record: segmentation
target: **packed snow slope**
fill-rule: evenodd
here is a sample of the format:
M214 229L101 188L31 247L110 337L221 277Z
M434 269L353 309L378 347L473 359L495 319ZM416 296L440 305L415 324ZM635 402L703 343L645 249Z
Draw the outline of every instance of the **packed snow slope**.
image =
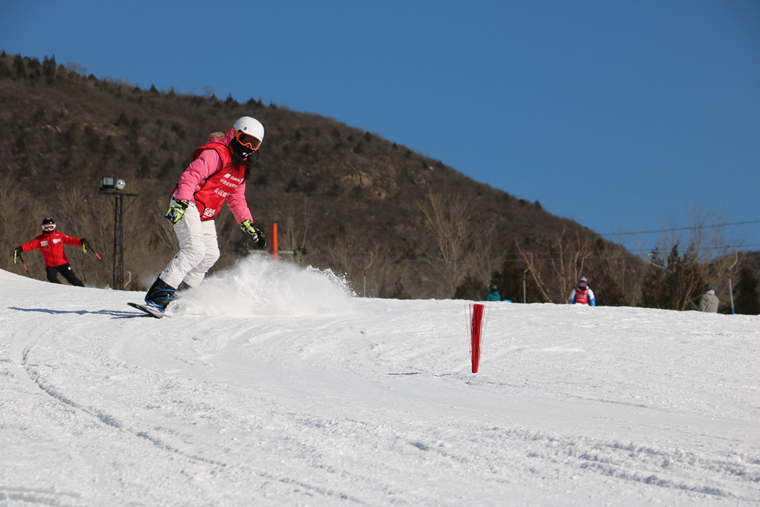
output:
M143 294L49 284L2 271L0 279L0 505L108 506L385 505L682 505L759 505L760 497L760 318L623 308L489 303L479 374L471 374L465 301L356 299L334 275L249 259L214 277L176 303L172 318L152 319L125 305Z

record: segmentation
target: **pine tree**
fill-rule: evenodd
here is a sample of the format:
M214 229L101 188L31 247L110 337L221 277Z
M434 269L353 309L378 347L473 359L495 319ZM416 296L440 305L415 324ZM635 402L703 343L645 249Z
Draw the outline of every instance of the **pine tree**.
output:
M691 301L699 296L703 286L702 270L694 254L690 249L684 255L679 255L678 244L674 244L668 257L663 263L658 248L652 252L652 264L648 268L645 276L641 307L677 310L684 310L693 308Z
M26 79L27 77L26 66L25 68L24 59L20 55L16 55L13 62L13 66L16 72L16 79Z
M476 277L472 276L468 273L464 278L461 284L455 288L453 299L460 299L477 301L481 301L485 300L488 291L485 283Z
M758 282L750 268L746 266L741 269L739 274L740 280L736 287L735 307L736 313L747 315L760 315L760 295L758 292Z
M668 285L664 271L654 265L663 266L665 261L660 258L659 248L656 248L651 255L651 263L647 268L642 286L642 293L641 306L647 308L668 308L668 295L665 290Z
M497 287L502 300L508 300L521 303L526 299L527 303L543 302L543 300L539 289L535 282L530 274L525 272L526 268L525 262L521 258L519 252L516 246L512 246L507 252L500 270L497 270L492 273L491 283L494 283Z
M410 295L406 291L401 281L397 280L394 285L393 289L389 297L393 299L412 299Z
M46 56L43 61L43 72L46 78L46 82L51 85L55 83L57 66L54 55L50 60Z
M7 67L5 63L1 60L0 61L0 78L12 78L13 74L10 68Z
M626 296L619 284L610 274L605 267L602 266L592 271L590 276L589 285L594 291L597 306L627 306L628 304Z
M130 123L128 118L125 112L123 110L120 115L114 124L115 125L121 127L129 127Z

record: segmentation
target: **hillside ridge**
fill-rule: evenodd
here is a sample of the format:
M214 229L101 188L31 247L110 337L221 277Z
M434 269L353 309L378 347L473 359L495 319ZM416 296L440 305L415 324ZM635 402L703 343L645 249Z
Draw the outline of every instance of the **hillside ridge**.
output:
M65 233L90 239L106 256L110 255L112 216L108 199L98 194L98 180L107 175L127 180L127 191L141 194L125 215L125 262L139 282L156 274L171 257L175 238L161 217L172 189L196 149L215 131L226 130L240 115L254 116L265 125L266 135L258 165L248 182L246 196L255 220L267 231L271 222L278 222L282 250L306 249L305 262L347 273L355 285L373 256L386 258L385 273L373 272L370 282L372 295L390 295L394 287L416 297L450 297L451 283L441 285L437 279L439 269L430 265L430 251L441 257L440 238L428 213L435 197L440 197L437 209L451 220L466 221L468 249L479 252L478 262L462 268L457 286L467 274L487 283L490 273L502 259L489 256L514 250L515 244L530 250L546 250L561 231L576 231L582 237L602 242L594 232L573 221L547 213L538 202L531 203L468 177L451 167L374 134L319 115L294 111L253 99L242 104L230 96L224 100L137 87L119 80L80 75L75 64L58 65L54 58L39 59L0 54L0 153L4 153L2 167L8 178L4 189L16 197L5 202L4 251L34 236L42 216L54 216ZM216 220L222 254L218 268L223 268L250 249L229 212L224 210ZM89 264L81 268L101 272L105 266ZM96 273L97 283L106 283L108 274ZM465 207L459 216L450 215Z

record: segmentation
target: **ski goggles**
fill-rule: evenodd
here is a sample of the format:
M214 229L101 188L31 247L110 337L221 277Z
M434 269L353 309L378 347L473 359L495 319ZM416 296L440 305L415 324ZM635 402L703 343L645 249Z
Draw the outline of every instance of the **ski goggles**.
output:
M44 232L52 232L56 229L56 225L54 224L43 224L41 227Z
M241 145L247 147L251 150L256 151L260 146L262 141L255 137L242 131L236 131L235 136L234 136Z

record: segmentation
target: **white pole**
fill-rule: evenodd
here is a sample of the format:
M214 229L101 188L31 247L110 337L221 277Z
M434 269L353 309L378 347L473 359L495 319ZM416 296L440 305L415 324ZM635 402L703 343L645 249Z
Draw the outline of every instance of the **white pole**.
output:
M731 302L732 314L735 314L734 302L732 286L731 270L735 267L738 262L738 248L734 246L735 250L736 259L735 261L729 269L728 273L729 283L730 298Z
M367 298L366 297L366 270L372 265L373 261L373 257L374 253L370 251L370 260L369 264L365 267L364 276L364 286L363 297Z

